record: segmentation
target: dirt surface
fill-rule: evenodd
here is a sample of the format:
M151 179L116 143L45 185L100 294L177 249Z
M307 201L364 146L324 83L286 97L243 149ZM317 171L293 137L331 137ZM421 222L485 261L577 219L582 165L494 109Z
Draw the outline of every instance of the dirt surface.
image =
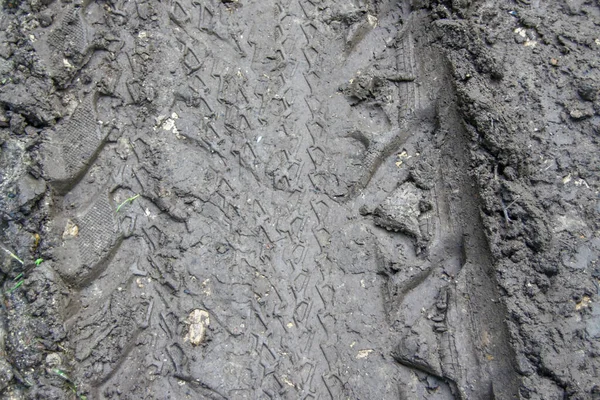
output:
M337 0L117 0L111 1L3 0L0 16L0 268L3 300L0 312L0 390L4 399L516 399L600 399L600 69L600 3L596 0L445 1Z

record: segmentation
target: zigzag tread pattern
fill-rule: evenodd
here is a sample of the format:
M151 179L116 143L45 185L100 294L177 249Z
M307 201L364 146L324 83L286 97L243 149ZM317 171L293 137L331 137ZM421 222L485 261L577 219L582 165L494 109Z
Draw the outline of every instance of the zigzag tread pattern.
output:
M259 27L257 35L272 31L272 46L258 47L247 34L255 27L238 27L235 4L178 1L156 7L157 16L168 19L180 53L180 75L185 77L166 112L170 121L129 139L135 154L122 163L133 169L124 186L142 195L131 208L143 221L131 246L123 246L95 284L108 287L100 300L93 300L93 285L81 288L82 302L89 302L77 315L86 317L71 331L81 344L76 354L96 394L110 393L112 385L124 385L117 372L124 368L145 369L162 378L145 383L158 386L162 379L176 377L197 393L234 398L238 390L251 398L337 398L360 386L344 374L360 371L363 361L375 365L374 358L365 360L373 349L357 354L351 343L338 342L342 333L360 337L361 324L368 325L346 308L361 306L339 283L346 275L343 264L334 254L344 254L339 231L346 227L348 207L333 200L313 183L321 158L331 158L326 109L330 87L328 58L318 43L339 39L335 31L322 29L316 4L305 0L263 9L263 19L277 23ZM80 226L79 249L84 264L92 265L113 246L118 229L108 196L101 196L86 214L74 221ZM103 139L89 134L98 130L93 107L82 103L59 133L70 142L62 147L70 174L76 174L96 152ZM192 309L208 310L211 322L207 334L210 340L195 348L189 341L190 321L185 318ZM153 293L152 307L138 300L137 317L121 309L124 303L145 296L139 293ZM216 40L225 54L200 54L203 41ZM215 348L232 344L229 363L214 359ZM220 373L240 388L226 394ZM124 320L123 326L112 327L101 315ZM210 271L208 263L218 260L219 267ZM128 278L112 281L122 270ZM252 193L243 183L252 182ZM183 393L183 384L173 392ZM342 181L331 174L331 182Z

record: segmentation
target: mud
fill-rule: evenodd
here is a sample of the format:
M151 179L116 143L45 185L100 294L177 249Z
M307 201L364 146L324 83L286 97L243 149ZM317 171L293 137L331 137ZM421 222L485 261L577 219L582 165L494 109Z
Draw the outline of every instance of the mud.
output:
M519 2L398 0L137 1L3 0L0 16L0 265L3 300L0 312L0 390L4 399L206 398L215 399L312 398L391 399L600 399L599 135L600 117L600 4L596 1Z

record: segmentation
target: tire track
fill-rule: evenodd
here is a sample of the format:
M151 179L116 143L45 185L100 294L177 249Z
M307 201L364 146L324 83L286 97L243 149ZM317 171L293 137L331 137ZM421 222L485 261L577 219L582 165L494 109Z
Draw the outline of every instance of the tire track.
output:
M395 76L386 78L399 97L398 126L382 134L357 133L350 106L337 90L345 80L352 51L362 51L362 41L379 40L368 6L332 3L326 7L306 0L244 4L180 0L159 5L142 2L105 10L104 18L117 23L125 14L139 18L117 53L94 64L120 71L110 84L104 85L102 110L83 102L61 126L77 147L63 140L56 151L69 155L51 179L64 195L55 229L57 242L72 241L55 253L63 277L73 288L75 295L68 325L83 388L99 399L126 393L143 397L167 389L176 397L195 395L216 398L382 398L399 396L399 382L406 377L389 355L393 344L380 289L385 283L378 255L381 237L396 247L405 240L379 232L358 215L356 196L379 183L390 158L414 133L415 126L428 125L430 103L421 102L424 77L419 76L410 29L401 36ZM437 227L429 219L436 210L423 210L410 228L421 247L427 248ZM205 310L209 316L201 346L191 343L192 314ZM142 371L136 382L121 379L124 371ZM160 22L169 25L169 32L153 29ZM449 377L445 370L431 370L437 377ZM392 303L401 308L404 300L393 297ZM68 263L78 253L80 261ZM171 73L164 75L159 64Z

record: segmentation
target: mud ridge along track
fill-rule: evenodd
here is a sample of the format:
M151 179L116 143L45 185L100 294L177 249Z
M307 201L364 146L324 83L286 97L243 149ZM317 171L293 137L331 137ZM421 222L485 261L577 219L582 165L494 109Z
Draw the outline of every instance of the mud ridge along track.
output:
M2 318L0 333L0 390L7 399L196 399L593 399L600 398L599 212L600 6L597 2L528 2L327 0L3 1L1 14L0 163Z

